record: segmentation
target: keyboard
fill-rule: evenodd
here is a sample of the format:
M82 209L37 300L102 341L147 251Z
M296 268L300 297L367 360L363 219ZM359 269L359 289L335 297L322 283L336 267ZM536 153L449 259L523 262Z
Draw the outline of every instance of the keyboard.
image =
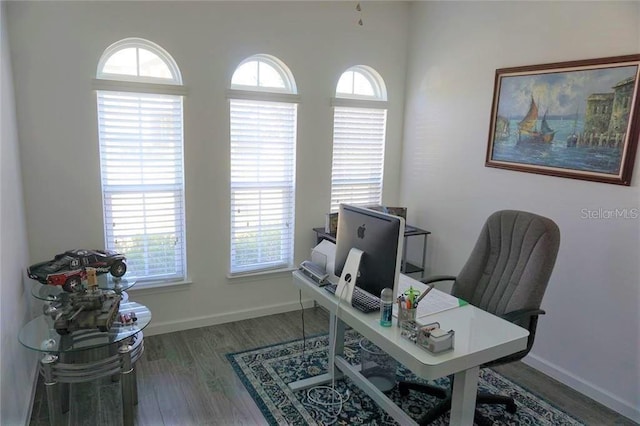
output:
M365 313L375 312L380 310L380 299L377 297L360 290L358 287L354 287L352 298L352 306L357 309ZM331 293L335 295L337 288L337 284L330 284L324 287L324 289Z

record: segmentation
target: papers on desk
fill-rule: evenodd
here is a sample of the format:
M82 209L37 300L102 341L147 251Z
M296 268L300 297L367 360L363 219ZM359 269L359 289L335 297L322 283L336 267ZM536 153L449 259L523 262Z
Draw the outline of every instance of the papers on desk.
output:
M450 309L464 306L467 302L434 288L425 297L418 305L416 317L421 318ZM424 284L403 275L402 274L398 284L398 291L396 296L402 294L411 287L422 292L428 287ZM394 303L393 314L397 319L397 303Z

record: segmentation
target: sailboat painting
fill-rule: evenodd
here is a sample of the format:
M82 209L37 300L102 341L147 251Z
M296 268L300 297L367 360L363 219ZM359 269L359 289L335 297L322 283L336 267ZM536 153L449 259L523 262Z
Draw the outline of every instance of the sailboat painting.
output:
M640 71L640 55L623 56L501 69L496 70L488 146L485 166L491 167L623 185L630 185L640 129L640 97L639 93Z
M532 96L530 106L528 111L524 118L518 123L518 144L523 143L540 143L547 144L552 142L556 131L551 129L546 119L546 113L544 114L538 129L538 108Z

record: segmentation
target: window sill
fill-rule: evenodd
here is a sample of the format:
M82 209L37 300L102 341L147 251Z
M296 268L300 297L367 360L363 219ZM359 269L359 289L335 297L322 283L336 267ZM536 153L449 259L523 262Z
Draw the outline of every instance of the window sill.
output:
M183 280L177 281L160 281L154 282L152 281L144 283L139 283L130 288L127 292L141 295L150 294L156 294L187 290L193 282L188 277Z
M273 277L279 275L285 276L298 269L297 267L289 267L285 268L270 270L230 275L231 274L227 274L227 278L232 282L242 282L259 281L268 279Z

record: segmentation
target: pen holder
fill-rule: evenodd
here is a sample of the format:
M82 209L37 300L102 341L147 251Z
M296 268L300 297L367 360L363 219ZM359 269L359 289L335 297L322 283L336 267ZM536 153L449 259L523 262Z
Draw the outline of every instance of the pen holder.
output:
M399 302L398 305L398 325L401 329L403 324L408 321L415 322L417 312L417 308L413 308L407 309L403 304Z

